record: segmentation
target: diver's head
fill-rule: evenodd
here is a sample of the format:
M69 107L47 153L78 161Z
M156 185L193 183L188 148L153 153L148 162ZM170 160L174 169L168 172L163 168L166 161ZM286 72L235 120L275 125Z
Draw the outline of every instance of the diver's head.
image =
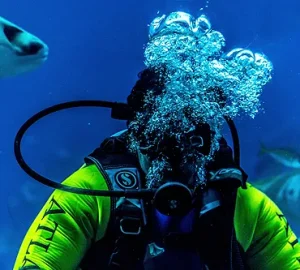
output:
M252 117L257 113L260 105L259 98L262 88L271 78L272 64L261 54L253 53L249 50L235 49L224 55L222 50L225 45L225 39L220 32L212 30L208 20L204 15L195 20L191 15L181 12L173 12L168 17L164 15L155 19L150 25L149 34L149 41L145 50L145 63L147 67L140 75L137 82L128 98L128 103L134 111L134 119L128 123L129 147L132 151L146 156L149 161L149 169L146 176L148 188L161 184L166 174L174 173L178 174L186 169L196 175L193 181L196 186L205 182L205 164L213 160L214 154L219 148L222 127L225 122L224 116L233 118L244 112Z
M159 67L155 68L153 67L151 68L147 68L142 71L138 74L138 79L135 84L130 94L127 98L127 103L132 109L135 115L140 112L147 110L153 110L152 105L154 104L147 101L147 96L152 95L152 98L156 97L162 94L163 92L166 79L165 73L165 69L163 67Z
M199 157L208 156L211 152L211 143L213 131L210 128L209 124L202 122L193 120L193 111L188 102L177 112L180 118L172 114L173 109L172 105L173 101L169 99L164 106L168 111L167 115L162 115L160 119L164 121L160 124L169 127L165 129L158 140L158 133L161 126L151 123L156 114L161 114L161 103L157 103L157 100L164 100L166 93L166 85L168 82L168 70L164 67L157 67L155 68L147 68L138 74L138 79L127 99L128 104L134 113L133 120L127 122L130 136L130 140L129 144L134 147L140 159L142 167L146 173L151 168L150 164L159 162L164 165L161 173L164 177L174 175L180 178L190 177L195 171ZM205 94L207 98L214 101L222 108L226 102L222 89L210 87ZM189 98L204 99L196 93ZM152 124L152 130L148 129ZM137 141L139 145L134 145ZM169 109L166 108L171 105Z
M178 139L181 134L176 134L177 137L173 137L166 133L164 140L154 147L150 147L149 143L152 141L149 137L145 137L144 131L150 118L155 114L157 109L155 100L165 94L165 85L167 82L167 70L163 66L158 68L146 68L138 74L138 79L127 99L127 103L133 111L135 120L127 122L128 127L132 133L140 142L139 149L140 153L146 155L153 160L159 154L163 153L171 158L172 155L172 161L176 162L181 155L181 151L176 151L178 146ZM208 155L210 151L209 146L211 129L210 131L209 125L198 123L193 130L192 126L183 136L185 137L186 141L185 148L190 145L194 148L198 148L204 155ZM224 107L226 103L226 98L221 88L217 87L211 87L205 92L206 98L219 104L220 107ZM190 118L191 111L188 104L181 110L184 117ZM136 120L142 116L143 114L143 122L138 125ZM201 134L203 137L196 136ZM203 146L205 140L207 143ZM196 98L197 94L193 96ZM202 140L204 136L204 141Z

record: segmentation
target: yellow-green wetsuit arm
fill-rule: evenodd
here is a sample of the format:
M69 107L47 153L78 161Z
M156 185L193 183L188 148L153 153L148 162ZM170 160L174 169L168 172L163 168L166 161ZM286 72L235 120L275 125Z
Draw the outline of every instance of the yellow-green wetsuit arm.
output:
M93 242L99 240L104 236L110 215L110 206L111 202L109 197L98 197L85 195L81 195L55 190L46 203L32 224L25 237L22 243L13 270L25 269L30 266L37 266L29 269L58 270L73 270L77 269L84 255ZM107 190L108 188L106 183L102 176L94 165L83 167L66 179L63 183L71 186L89 189L98 189Z
M248 183L248 190L239 189L236 206L234 223L237 235L237 239L242 246L247 255L247 262L250 269L261 270L300 270L300 245L295 235L289 225L283 213L269 197Z

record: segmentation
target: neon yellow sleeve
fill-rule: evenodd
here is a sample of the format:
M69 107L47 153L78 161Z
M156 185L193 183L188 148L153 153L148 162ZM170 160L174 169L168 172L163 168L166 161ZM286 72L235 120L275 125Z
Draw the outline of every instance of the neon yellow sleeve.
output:
M25 237L21 246L13 270L19 270L28 267L37 267L29 269L58 270L72 270L77 269L83 257L93 241L97 241L103 237L106 230L110 214L110 197L96 197L85 195L79 195L61 191L55 190L50 197L32 224ZM108 190L107 184L95 166L91 166L83 167L66 179L63 183L71 186L89 189L99 189Z
M246 252L248 264L250 269L261 270L300 270L300 246L296 236L291 229L287 220L281 211L272 200L263 193L249 184L247 190L239 190L237 198L237 202L235 212L235 226L237 234L237 239L241 244L243 248Z

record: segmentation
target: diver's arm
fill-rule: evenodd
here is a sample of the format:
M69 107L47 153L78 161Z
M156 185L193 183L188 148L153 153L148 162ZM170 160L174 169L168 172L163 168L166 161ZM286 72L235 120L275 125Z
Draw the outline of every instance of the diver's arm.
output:
M283 214L273 201L264 194L260 192L256 194L262 197L256 222L256 225L253 234L251 244L247 252L248 261L252 269L275 270L281 269L288 270L293 270L300 269L300 244L299 244L296 236L291 229L288 222Z
M72 270L77 269L83 257L93 241L99 240L103 237L109 219L110 197L96 197L85 195L81 195L55 190L38 215L28 231L21 246L13 270L28 269L26 268L31 266L37 268L28 268L29 269L58 270ZM106 183L95 166L91 165L80 169L64 181L63 184L89 189L108 189Z

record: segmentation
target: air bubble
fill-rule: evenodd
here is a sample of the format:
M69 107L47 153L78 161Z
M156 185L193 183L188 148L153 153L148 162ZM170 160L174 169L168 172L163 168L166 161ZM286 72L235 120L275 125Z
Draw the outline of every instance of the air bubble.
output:
M203 7L200 8L200 11L203 11L204 9L208 9L210 3L209 0L206 0L205 4L205 8Z
M151 23L149 31L149 41L145 49L145 63L147 67L166 67L167 74L162 75L168 78L164 86L164 95L156 96L149 94L146 99L146 104L153 104L145 108L145 112L139 114L130 126L129 131L144 130L140 136L147 145L148 149L158 147L166 136L181 138L181 134L187 133L191 128L204 123L209 124L213 133L211 151L207 157L191 149L186 149L182 141L177 140L177 146L182 153L184 163L191 159L197 161L194 165L196 171L200 174L204 174L204 167L207 162L212 159L214 152L218 150L222 126L224 122L223 114L233 118L244 115L254 118L261 108L260 97L264 85L270 81L273 67L271 62L261 53L253 53L250 49L235 48L228 52L222 52L225 45L225 39L222 33L212 29L211 24L207 17L203 15L195 19L189 14L181 12L174 12L167 16L163 15L157 18ZM162 171L169 167L167 152L152 162L147 178L147 186L151 187L161 180ZM130 139L131 143L130 148L135 152L141 143L132 132ZM207 89L221 89L227 101L218 99L218 95ZM154 106L155 113L146 109Z

